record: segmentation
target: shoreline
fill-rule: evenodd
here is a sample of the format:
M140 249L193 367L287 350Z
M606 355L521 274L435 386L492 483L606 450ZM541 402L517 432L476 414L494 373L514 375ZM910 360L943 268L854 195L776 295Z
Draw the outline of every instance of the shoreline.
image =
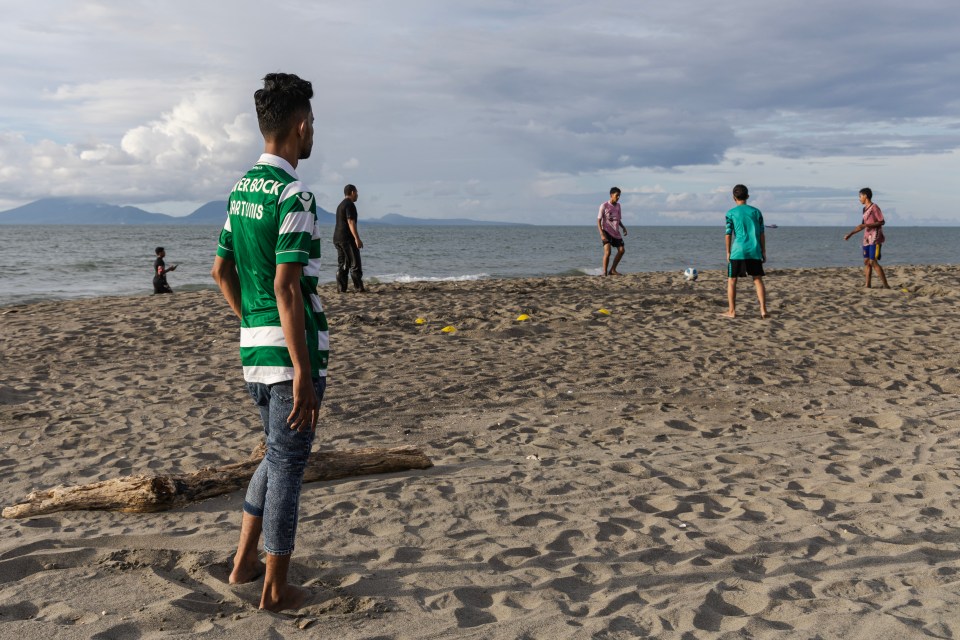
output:
M862 267L775 269L766 278L771 319L759 320L752 284L739 283L738 319L725 320L725 274L707 269L694 284L673 272L375 285L364 295L320 291L331 323L331 362L316 449L414 444L434 460L433 469L304 485L292 578L312 590L312 602L292 616L257 612L260 583L230 588L225 582L239 527L242 491L161 513L65 512L0 523L0 629L24 637L169 634L248 639L306 633L353 638L530 637L793 637L960 636L960 558L955 543L960 517L960 387L954 337L960 333L960 265L888 266L892 290L862 289ZM2 308L5 375L0 384L0 472L6 507L34 490L137 474L175 474L243 460L259 442L258 417L240 378L238 322L216 290L161 296L118 296Z
M378 281L375 276L365 280L375 289L408 288L420 289L425 285L458 285L472 283L488 283L569 279L603 280L603 276L585 273L579 270L573 270L578 272L536 276L476 276L425 277L406 281ZM95 295L76 297L53 297L24 302L0 303L0 315L7 313L18 313L33 305L57 304L117 299L140 299L165 298L145 289L138 293ZM774 268L765 266L767 277L779 277L793 272L804 273L813 270L827 273L852 271L862 274L862 266L831 266ZM671 284L678 280L684 282L683 269L666 271L646 271L624 272L621 277L640 278L644 277L667 278ZM958 267L960 263L924 264L893 263L884 265L885 270L943 268ZM190 285L185 288L175 289L173 295L190 295L202 292L219 292L214 283L208 286ZM335 280L320 282L318 289L321 296L336 296ZM719 274L724 278L722 269L698 269L700 283L705 276Z
M26 302L117 294L144 295L152 293L153 248L158 244L167 245L169 261L180 265L169 281L175 291L213 287L209 274L216 238L193 227L171 227L169 234L146 233L133 227L91 228L73 231L65 228L46 238L10 232L6 236L10 249L0 261L0 307L5 308ZM594 275L600 274L601 254L594 227L538 227L534 236L484 227L451 229L438 236L402 227L369 227L365 240L364 263L368 282L375 277L384 283L401 280L436 281L441 279L460 280L479 277L516 278ZM724 269L722 227L641 227L630 238L621 271L636 273L681 272L691 265L701 271ZM772 260L767 265L770 269L859 267L860 248L844 241L842 228L796 228L772 229L767 239ZM884 265L957 262L955 247L960 238L960 228L936 229L919 227L899 230L891 239L884 257ZM324 266L320 276L332 284L336 267L334 249L324 240ZM60 242L64 247L52 262L43 258L46 242Z

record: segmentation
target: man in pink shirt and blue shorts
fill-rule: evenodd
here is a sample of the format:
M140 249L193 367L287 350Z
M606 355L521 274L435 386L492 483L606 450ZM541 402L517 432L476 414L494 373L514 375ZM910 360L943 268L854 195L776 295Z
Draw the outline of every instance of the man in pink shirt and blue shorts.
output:
M864 232L862 243L862 253L864 262L865 284L866 289L871 287L871 276L874 270L881 279L882 287L886 289L890 288L883 269L880 264L882 243L886 240L882 229L885 222L882 212L877 204L872 202L872 189L864 187L859 193L859 198L863 208L863 214L862 223L844 236L845 241L860 231Z
M610 199L600 206L597 223L604 249L602 263L604 276L611 275L621 275L616 269L625 251L624 241L621 235L621 229L623 236L627 235L627 228L622 224L619 200L622 191L616 187L610 189ZM617 252L614 258L612 266L608 272L608 266L611 252L611 248L616 248Z

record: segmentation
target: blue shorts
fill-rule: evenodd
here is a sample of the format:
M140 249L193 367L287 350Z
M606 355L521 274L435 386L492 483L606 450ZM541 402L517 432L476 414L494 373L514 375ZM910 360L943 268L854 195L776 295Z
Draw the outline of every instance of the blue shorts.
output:
M879 261L881 258L881 244L871 244L862 246L862 255L865 260L875 260Z

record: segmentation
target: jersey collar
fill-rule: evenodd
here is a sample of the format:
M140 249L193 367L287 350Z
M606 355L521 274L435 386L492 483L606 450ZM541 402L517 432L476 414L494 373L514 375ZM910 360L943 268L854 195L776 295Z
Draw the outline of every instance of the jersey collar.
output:
M263 153L256 164L264 164L274 166L283 170L295 179L300 179L293 167L288 161L281 157L273 154Z

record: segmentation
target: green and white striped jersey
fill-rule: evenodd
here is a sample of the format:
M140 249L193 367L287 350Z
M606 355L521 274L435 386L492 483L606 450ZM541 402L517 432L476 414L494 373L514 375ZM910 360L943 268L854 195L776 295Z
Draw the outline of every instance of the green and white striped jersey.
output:
M217 255L236 264L241 290L241 323L240 354L246 381L270 384L294 379L294 368L282 330L274 286L277 265L285 263L304 264L301 285L303 293L306 336L313 376L326 376L329 351L328 327L322 304L316 290L320 271L321 241L318 232L315 197L298 178L294 168L284 158L264 153L253 168L236 183L229 197L227 219L220 236Z

